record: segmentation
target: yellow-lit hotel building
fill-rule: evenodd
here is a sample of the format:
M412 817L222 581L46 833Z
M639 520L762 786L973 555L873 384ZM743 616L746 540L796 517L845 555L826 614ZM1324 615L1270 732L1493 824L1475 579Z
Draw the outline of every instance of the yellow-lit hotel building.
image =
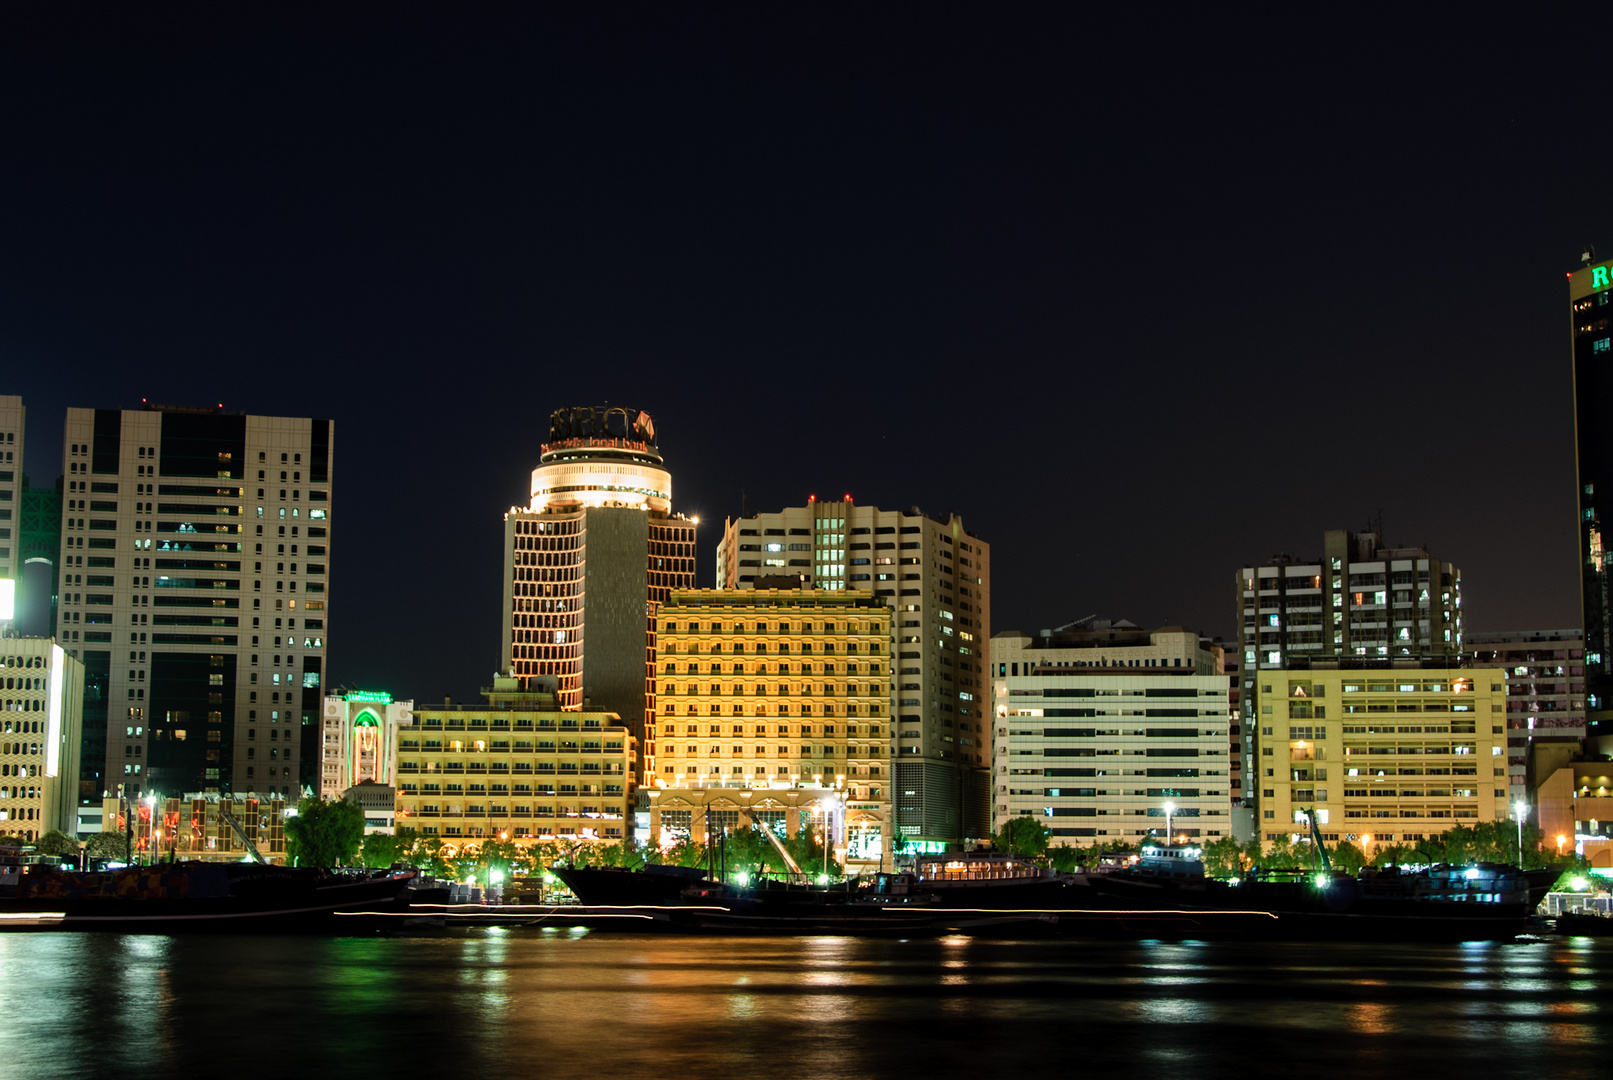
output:
M852 865L883 863L891 853L891 608L870 591L776 588L761 580L757 589L673 591L658 612L659 672L658 753L651 797L651 842L663 846L685 835L699 840L718 828L762 824L792 835L811 817L822 823L827 806L837 852Z
M1455 669L1343 670L1314 667L1309 670L1259 670L1259 752L1253 772L1260 791L1261 835L1264 841L1290 840L1310 832L1304 813L1314 807L1325 841L1350 840L1359 844L1412 843L1459 825L1509 818L1505 723L1505 673L1498 669Z
M415 706L413 726L398 733L396 825L457 844L488 839L534 840L563 839L614 841L625 839L634 795L635 740L615 713L562 710L550 683L550 689L522 689L518 676L496 678L494 686L483 691L487 705Z

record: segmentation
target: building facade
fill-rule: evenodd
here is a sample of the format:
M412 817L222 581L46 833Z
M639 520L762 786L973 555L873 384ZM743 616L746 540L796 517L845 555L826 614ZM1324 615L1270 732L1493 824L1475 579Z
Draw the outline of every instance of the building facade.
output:
M1258 718L1265 703L1260 700L1263 672L1329 667L1366 670L1457 666L1462 654L1461 574L1458 569L1421 549L1385 547L1376 533L1325 532L1322 558L1306 561L1281 554L1263 565L1242 567L1235 576L1244 752L1244 798L1256 815L1257 828L1265 819L1260 792L1266 789L1252 764L1261 753Z
M561 709L558 695L540 681L508 675L484 691L486 705L415 706L413 727L399 730L396 826L443 838L452 847L487 839L620 841L628 835L635 798L636 741L616 714Z
M644 769L653 768L655 697L656 608L673 589L693 588L697 520L671 514L671 479L658 450L653 420L638 410L581 407L557 410L551 417L550 437L532 474L529 505L506 512L502 669L531 686L536 679L552 680L562 710L603 709L617 713L644 747Z
M1588 258L1585 266L1568 274L1574 405L1579 556L1582 618L1585 640L1587 735L1595 741L1613 735L1613 588L1601 519L1602 493L1613 493L1613 385L1613 292L1610 283L1613 261L1593 262Z
M1595 867L1613 867L1613 765L1605 760L1566 760L1556 763L1550 760L1560 754L1544 753L1542 765L1549 770L1533 793L1542 842L1546 850L1564 858L1577 854L1585 858Z
M249 858L248 842L267 863L284 864L287 856L284 826L287 802L281 797L244 794L193 793L163 798L148 796L142 799L106 798L101 805L102 832L123 833L132 839L134 857L140 861L167 858L220 862L239 862Z
M26 410L20 397L13 395L0 395L0 625L9 622L13 617L17 586L23 566L20 523L22 505Z
M1504 669L1508 679L1506 709L1508 780L1515 798L1522 798L1544 778L1534 768L1537 748L1566 745L1578 751L1586 736L1584 638L1578 630L1468 633L1464 641L1464 662L1475 667Z
M1282 555L1261 566L1246 566L1237 572L1238 618L1244 665L1263 670L1281 669L1309 659L1344 657L1382 659L1460 656L1462 636L1460 571L1419 549L1383 547L1377 535L1331 530L1325 533L1323 558L1306 562Z
M58 638L86 666L88 751L100 750L105 772L89 795L253 792L294 798L301 790L316 790L331 558L333 427L332 421L228 414L221 410L148 405L140 410L68 409L64 438L64 477Z
M1034 636L1006 630L992 638L995 818L998 829L1017 817L1033 817L1047 827L1055 842L1136 842L1138 838L1169 835L1205 840L1231 836L1234 789L1230 772L1229 727L1233 718L1220 650L1178 626L1147 632L1130 623L1092 618Z
M893 868L893 833L889 824L889 804L854 800L846 788L827 783L808 782L794 787L764 786L737 788L730 786L703 786L696 784L647 790L650 843L664 849L686 839L704 847L722 836L756 827L770 830L783 841L806 832L825 847L825 859L832 858L847 874L887 872ZM816 866L802 866L808 875L819 872Z
M785 820L784 811L835 803L836 840L854 862L883 861L893 850L891 819L894 745L890 707L892 674L890 606L867 590L744 589L675 591L659 609L660 691L656 788L664 789L652 804L652 840L669 809L724 815L747 808L767 815L745 814L745 821L769 822L793 836L800 822Z
M990 630L990 548L953 515L943 520L912 511L897 512L856 505L849 497L727 521L716 553L720 588L747 589L774 575L801 575L809 586L820 591L869 590L892 609L893 684L890 705L896 728L894 807L897 828L908 847L937 852L963 839L987 837L991 830L991 796L988 657Z
M340 690L324 699L320 753L318 794L325 800L342 799L347 790L361 784L393 785L396 781L397 753L400 730L413 726L413 701L394 701L390 693L382 691Z
M1412 843L1455 826L1508 818L1511 813L1506 761L1506 675L1495 668L1331 669L1314 666L1307 670L1263 670L1259 672L1258 746L1259 826L1264 841L1291 840L1309 833L1304 813L1314 807L1325 840L1363 844Z
M35 840L54 828L73 836L77 829L78 763L82 722L83 666L48 637L4 637L0 639L0 832Z

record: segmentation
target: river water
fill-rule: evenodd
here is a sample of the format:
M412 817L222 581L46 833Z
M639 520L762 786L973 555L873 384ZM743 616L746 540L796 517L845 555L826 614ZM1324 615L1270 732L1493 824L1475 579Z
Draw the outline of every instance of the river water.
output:
M1577 940L1426 946L1041 941L642 937L531 930L388 938L122 936L56 933L0 935L0 1077L498 1077L791 1078L1056 1076L1295 1077L1591 1077L1612 1066L1613 1006L1603 987L1613 970L1613 941Z

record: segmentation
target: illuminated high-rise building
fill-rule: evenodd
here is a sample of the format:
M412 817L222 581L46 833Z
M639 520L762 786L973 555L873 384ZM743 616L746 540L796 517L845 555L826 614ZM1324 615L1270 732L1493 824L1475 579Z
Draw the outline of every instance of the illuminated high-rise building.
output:
M1584 640L1577 629L1468 633L1464 640L1464 663L1474 667L1493 667L1505 670L1507 691L1505 709L1508 781L1516 798L1523 798L1551 774L1556 764L1581 749L1585 736Z
M893 802L897 829L909 850L938 851L961 840L986 837L991 833L988 649L990 630L990 548L951 514L945 519L856 505L848 497L728 521L717 551L718 586L725 589L769 588L768 578L791 577L817 590L868 590L893 609Z
M536 676L551 676L561 710L606 710L618 714L643 749L640 775L654 771L656 610L672 590L694 587L696 520L671 513L671 478L658 451L654 423L646 412L620 408L570 407L552 413L549 438L531 475L530 504L506 512L502 667L530 689Z
M57 639L85 665L85 746L79 796L97 804L103 795L271 793L290 797L319 787L318 752L327 638L334 424L327 420L254 416L213 409L148 405L138 410L69 408L63 438L64 497Z
M1613 597L1601 510L1603 493L1613 493L1613 261L1594 262L1592 252L1586 252L1584 267L1568 275L1571 310L1571 353L1573 369L1579 557L1586 685L1586 734L1593 744L1613 735Z
M876 870L894 850L889 825L892 740L889 726L891 685L890 606L867 590L762 589L677 591L660 608L660 751L650 841L663 845L670 838L655 827L681 821L683 837L693 837L692 822L739 827L754 822L793 836L804 822L801 812L825 814L841 858Z
M1263 781L1271 778L1273 768L1261 740L1273 738L1263 720L1283 705L1270 699L1270 671L1427 669L1444 670L1457 667L1461 659L1463 628L1460 570L1418 548L1391 548L1382 544L1378 533L1325 532L1321 559L1304 560L1283 555L1257 566L1244 566L1235 572L1239 644L1241 727L1244 742L1243 797L1247 805L1260 804L1261 820L1267 822Z

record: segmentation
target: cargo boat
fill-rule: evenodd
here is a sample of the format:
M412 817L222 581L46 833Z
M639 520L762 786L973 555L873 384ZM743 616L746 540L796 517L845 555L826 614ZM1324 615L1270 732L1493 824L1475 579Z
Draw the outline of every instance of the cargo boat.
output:
M1148 850L1134 867L1083 876L1083 883L1094 895L1094 905L1209 913L1223 911L1266 912L1276 918L1254 927L1262 937L1302 940L1431 941L1508 940L1522 933L1533 910L1530 879L1512 867L1486 863L1462 867L1439 865L1416 871L1392 867L1351 876L1328 868L1320 872L1292 869L1254 871L1238 882L1206 879L1194 849L1163 847Z
M171 933L181 932L352 931L365 929L361 921L336 917L364 912L385 912L407 904L406 894L413 872L342 872L247 863L175 862L83 873L36 865L27 866L0 889L0 927L44 929Z

